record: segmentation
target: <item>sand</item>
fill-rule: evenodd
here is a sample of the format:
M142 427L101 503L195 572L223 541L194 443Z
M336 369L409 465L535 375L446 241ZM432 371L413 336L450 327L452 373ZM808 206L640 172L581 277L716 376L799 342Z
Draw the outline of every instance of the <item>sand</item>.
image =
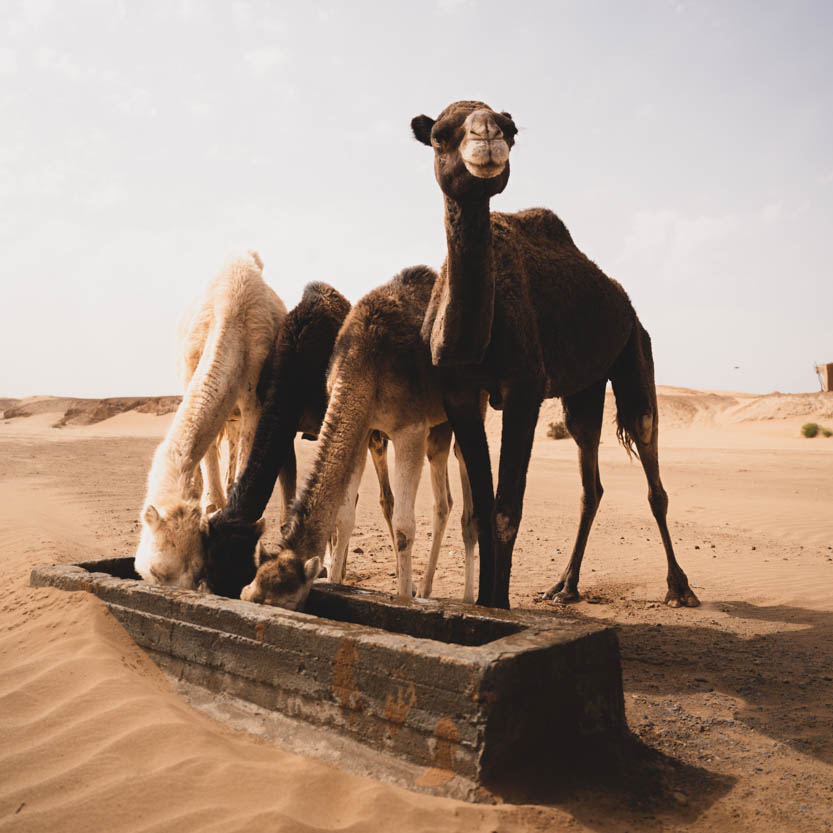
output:
M172 417L131 411L89 426L52 427L64 413L60 409L0 422L0 577L6 589L0 604L0 831L339 831L691 830L821 831L833 828L833 439L803 439L798 428L811 419L833 427L833 395L759 397L664 388L661 392L661 460L676 551L703 603L696 611L665 608L664 557L648 507L642 469L616 445L608 410L600 457L605 494L590 541L582 576L583 600L566 611L539 598L563 568L575 533L579 495L575 445L546 438L546 425L560 416L556 402L544 405L530 470L524 516L515 552L511 598L513 606L614 624L619 628L628 723L634 735L632 756L604 771L541 778L511 802L475 806L419 794L350 775L223 726L187 705L95 597L27 586L32 564L133 553L147 466ZM347 581L391 591L394 566L369 466L359 501L358 522L348 566ZM456 502L435 580L435 595L455 597L462 593L459 483L454 462L450 476ZM431 499L427 476L420 485L416 566L420 569L427 554ZM310 463L316 445L298 440L301 470ZM488 432L496 447L501 417L490 414ZM269 508L267 540L274 540L275 507Z

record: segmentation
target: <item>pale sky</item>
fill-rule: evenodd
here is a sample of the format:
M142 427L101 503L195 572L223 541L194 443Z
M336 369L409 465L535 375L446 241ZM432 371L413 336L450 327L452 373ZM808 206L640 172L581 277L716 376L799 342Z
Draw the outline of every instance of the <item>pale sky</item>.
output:
M658 384L760 392L817 390L813 362L833 360L833 2L634 0L352 2L264 2L0 0L0 396L57 395L104 396L176 393L176 324L231 252L256 247L266 263L265 276L290 308L308 281L327 280L353 301L409 264L440 266L444 255L441 194L432 174L432 152L410 137L409 121L420 112L433 116L454 99L480 99L512 114L519 128L508 187L491 205L502 212L546 205L563 219L580 249L626 287L653 342Z

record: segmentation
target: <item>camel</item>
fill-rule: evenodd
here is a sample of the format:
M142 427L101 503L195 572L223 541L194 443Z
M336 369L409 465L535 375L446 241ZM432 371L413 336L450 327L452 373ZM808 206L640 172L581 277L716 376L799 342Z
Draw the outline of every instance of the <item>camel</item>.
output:
M507 608L513 548L521 519L526 477L540 405L544 398L562 397L566 424L578 447L583 492L579 528L570 560L559 581L543 593L546 598L567 602L578 599L579 572L590 529L602 495L598 464L598 449L607 379L611 380L617 405L617 435L625 448L638 454L649 485L648 501L661 534L668 565L666 604L675 607L700 604L674 554L666 520L668 500L660 478L658 458L658 416L650 338L638 318L625 291L580 251L562 221L548 209L536 208L511 214L490 212L490 199L505 189L510 173L509 157L518 131L511 116L478 101L457 101L442 111L436 120L422 114L411 121L414 138L434 149L435 177L444 196L447 254L421 329L435 365L442 370L445 409L468 467L479 531L480 561L478 604ZM479 390L488 389L492 404L504 409L497 491L495 495L484 429L475 412Z
M260 419L248 462L229 492L225 508L203 519L205 554L204 580L208 590L230 597L239 597L242 588L254 579L259 540L266 526L262 516L270 499L278 473L293 454L294 437L299 430L307 439L317 437L327 409L327 370L338 332L350 309L350 303L331 286L317 281L306 286L301 301L286 316L262 383L265 389ZM451 438L451 428L445 423L430 429L427 444L435 496L435 536L420 593L429 596L442 535L451 505L446 464ZM392 523L394 501L387 464L387 437L375 429L370 434L368 446L380 486L380 504L396 552L396 540ZM328 577L343 582L348 545L353 526L355 511L347 498L339 511L329 549ZM473 602L473 573L465 590Z
M260 552L257 572L252 582L243 589L241 599L301 610L321 565L321 557L332 529L352 530L356 494L366 460L365 448L372 430L388 436L394 449L392 533L397 560L397 593L408 599L413 595L411 555L415 534L414 505L424 457L429 457L434 498L434 516L431 552L419 594L429 596L438 553L451 507L447 469L452 434L443 407L442 392L428 351L419 334L436 273L422 265L406 269L388 283L368 293L351 309L336 341L327 380L330 399L322 425L319 450L311 473L293 507L288 523L283 527L278 551L272 555ZM458 454L464 499L463 530L465 553L465 600L474 599L474 549L477 533L465 463ZM333 555L330 578L339 583L344 575L346 547L337 547Z
M224 505L225 497L220 475L217 439L235 408L240 412L239 428L235 426L237 467L243 465L251 447L259 415L258 382L263 364L269 354L286 313L283 302L262 278L263 263L255 251L231 260L209 286L206 296L187 328L184 345L185 393L167 434L155 452L147 481L147 490L141 520L140 538L135 558L135 570L148 582L195 589L203 572L200 490L204 482L208 508ZM295 488L294 475L283 481L285 505L291 500Z

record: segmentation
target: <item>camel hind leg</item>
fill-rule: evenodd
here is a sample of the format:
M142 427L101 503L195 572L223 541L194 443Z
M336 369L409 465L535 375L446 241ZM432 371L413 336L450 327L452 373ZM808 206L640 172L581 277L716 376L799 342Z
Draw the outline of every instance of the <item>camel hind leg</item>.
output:
M617 403L618 434L625 448L635 447L649 485L648 500L660 533L667 559L667 592L665 603L672 607L696 607L700 602L691 589L686 575L676 559L667 523L668 498L660 477L658 454L658 413L650 337L637 320L630 339L611 374L611 378Z
M393 482L394 504L392 522L396 544L396 556L398 564L397 592L399 596L410 599L413 595L412 566L412 551L415 535L415 506L416 496L426 450L426 432L423 426L399 431L391 438L394 446L394 463Z
M432 490L434 499L432 539L429 557L417 595L424 598L430 597L436 566L448 519L453 503L451 496L448 474L448 461L452 438L451 426L447 423L441 423L430 430L427 441L427 456L429 461Z
M396 543L392 523L394 500L393 494L391 489L387 457L388 439L381 431L373 430L370 434L368 447L380 487L379 503L388 528L394 553L396 552Z
M543 597L566 603L579 600L578 585L581 567L588 539L603 493L598 464L598 452L603 415L606 379L586 389L563 399L566 426L578 447L582 492L580 520L574 547L567 566L558 582L544 592Z

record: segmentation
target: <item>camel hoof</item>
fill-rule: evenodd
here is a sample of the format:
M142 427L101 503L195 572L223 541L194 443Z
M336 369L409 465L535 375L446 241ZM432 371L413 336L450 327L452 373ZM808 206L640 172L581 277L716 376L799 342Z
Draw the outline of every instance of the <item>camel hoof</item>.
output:
M560 581L542 594L543 599L557 602L563 604L571 603L579 601L581 597L577 590L565 587L564 582Z
M669 590L665 600L665 604L672 608L688 607L692 608L700 606L700 601L689 587L685 591L679 592Z

